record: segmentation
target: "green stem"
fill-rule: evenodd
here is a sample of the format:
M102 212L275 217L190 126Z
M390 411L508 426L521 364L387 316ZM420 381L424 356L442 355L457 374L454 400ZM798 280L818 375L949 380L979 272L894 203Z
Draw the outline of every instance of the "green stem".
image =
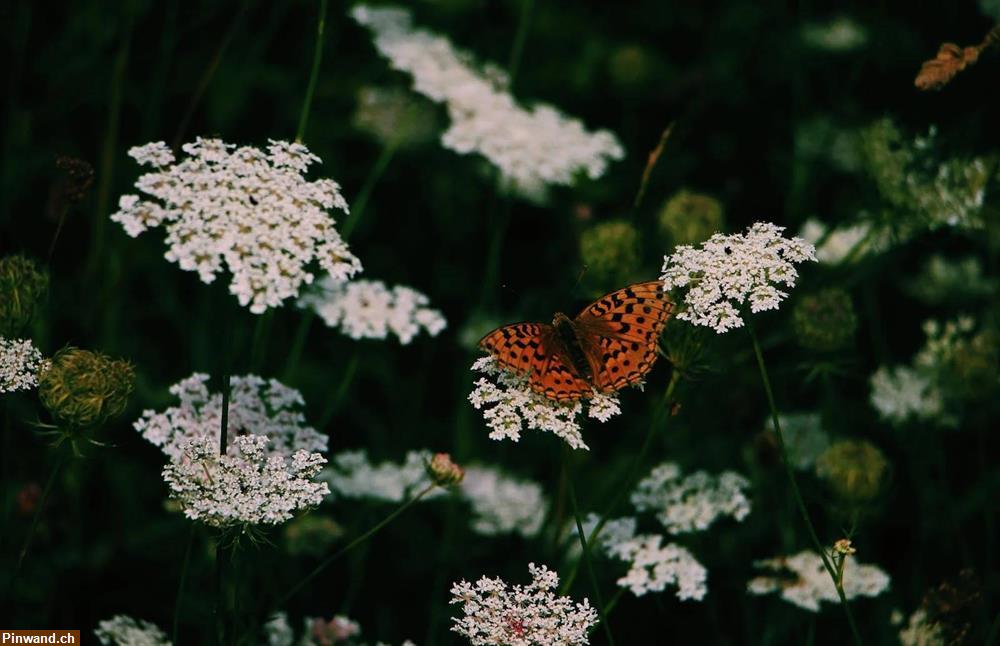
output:
M227 645L226 626L226 598L225 589L227 565L230 558L230 551L225 544L226 538L221 532L216 540L216 579L215 583L216 589L214 612L216 627L216 633L217 643L221 646Z
M320 0L319 15L316 32L316 42L309 81L298 124L295 141L299 143L303 142L319 73L324 43L325 19L327 8L328 0Z
M394 139L385 145L367 177L357 196L353 201L353 205L341 230L342 237L346 240L354 231L361 219L376 185L392 160L398 147L398 141Z
M563 456L563 470L566 475L567 489L574 516L578 537L582 551L582 559L585 563L591 583L601 624L604 628L609 645L614 646L614 640L612 632L604 611L604 604L594 568L586 535L583 528L573 482L569 472L569 461L570 457L569 448L565 446Z
M357 371L360 361L360 350L356 347L346 368L334 396L330 399L328 405L321 415L319 425L320 430L325 429L338 409Z
M222 398L219 443L220 456L226 455L228 446L228 429L231 388L231 376L233 321L234 314L226 293L220 290L220 300L223 332L221 342L221 376ZM229 550L225 544L225 537L220 533L216 543L216 594L214 612L216 624L216 635L219 645L227 643L226 626L227 613L225 596L226 570L230 556Z
M294 586L275 604L275 608L281 608L297 593L334 562L354 548L363 543L418 501L437 486L433 483L404 503L380 522L323 561L298 583Z
M758 339L753 327L748 321L748 328L753 344L754 351L766 394L784 467L790 483L793 495L814 547L821 557L823 565L834 584L849 624L855 644L859 646L863 643L852 613L842 585L822 543L809 516L805 503L798 486L788 455L781 428L773 393Z
M290 381L297 371L303 350L313 321L316 315L314 310L310 307L303 311L299 323L286 363L284 374L284 379L286 382Z
M514 39L508 64L509 90L513 91L514 83L520 66L533 12L534 4L534 0L523 0L522 8L517 31Z
M188 572L193 545L195 537L196 526L192 523L183 559L175 602L172 626L172 644L178 644L178 636L179 626L184 590Z
M671 398L680 380L681 372L675 369L672 373L670 381L664 393L661 405L654 411L653 418L640 449L629 470L624 486L620 488L615 497L602 514L597 524L591 532L587 540L587 544L593 544L597 539L613 513L626 496L633 488L643 472L642 466L651 448L656 430L663 418L664 412L668 410ZM565 594L574 582L578 572L580 561L576 560L568 576L561 587L560 593Z
M264 313L256 316L252 338L250 367L250 371L255 373L259 371L266 358L267 341L274 315L274 309L269 309Z

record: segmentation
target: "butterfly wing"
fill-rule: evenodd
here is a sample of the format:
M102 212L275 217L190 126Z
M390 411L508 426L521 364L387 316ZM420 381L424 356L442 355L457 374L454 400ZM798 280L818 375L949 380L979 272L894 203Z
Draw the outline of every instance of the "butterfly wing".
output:
M594 386L599 392L611 392L640 381L656 361L658 342L666 323L673 311L673 304L663 290L661 281L652 281L632 285L604 296L585 308L574 321L581 339L581 344L592 370Z
M479 347L491 353L499 365L509 371L522 375L529 375L529 386L534 391L556 401L573 401L593 392L591 385L578 374L571 361L565 360L565 351L550 325L538 323L517 323L498 328L485 336L479 343Z

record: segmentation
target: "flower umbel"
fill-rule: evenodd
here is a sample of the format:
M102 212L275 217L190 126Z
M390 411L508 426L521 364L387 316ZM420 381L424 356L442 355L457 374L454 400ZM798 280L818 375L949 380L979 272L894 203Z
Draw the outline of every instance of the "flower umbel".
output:
M693 324L710 327L720 334L744 325L740 309L748 302L752 313L776 309L788 294L774 286L793 287L799 274L793 265L809 260L815 261L815 247L799 238L782 238L783 226L759 222L750 227L745 234L726 235L718 233L709 238L699 249L686 245L679 245L673 254L665 257L662 278L666 290L687 288L683 300L685 308L676 316Z
M555 592L559 582L558 574L545 567L530 563L529 568L533 581L526 586L516 585L511 587L501 579L483 577L473 585L463 580L453 585L451 604L461 604L464 616L454 619L453 631L469 639L472 646L491 646L501 644L513 646L531 646L545 644L562 644L569 646L589 643L587 631L597 623L597 612L586 599L581 603L574 603L571 598L558 596Z
M793 578L766 575L752 579L748 584L748 592L759 595L780 591L782 599L812 612L819 612L821 602L838 603L839 599L834 583L825 569L819 554L806 550L792 556L775 558L755 562L756 567L776 572L792 574ZM842 582L846 599L862 596L874 597L888 589L890 582L889 576L877 566L852 563L844 570Z
M741 522L750 512L751 504L745 493L751 483L742 476L729 470L716 477L702 470L682 478L681 469L674 463L666 462L655 467L649 475L641 481L631 496L631 502L638 511L654 511L668 533L673 534L705 530L719 517L729 516Z
M23 255L14 255L0 258L0 337L7 337L19 335L33 318L41 303L41 298L47 289L49 281L48 273L33 260Z
M429 300L425 295L411 288L403 286L388 287L380 281L368 280L345 281L327 275L319 282L318 289L312 290L298 300L299 307L310 307L323 319L327 326L340 329L346 335L354 339L372 338L385 339L392 333L405 346L422 330L436 337L448 324L440 311L427 307Z
M11 339L0 337L0 393L10 392L35 388L38 384L38 375L43 366L42 353L35 347L30 339Z
M472 365L472 370L487 375L478 379L468 399L477 410L481 410L486 421L491 430L489 437L495 440L510 439L518 442L522 430L526 428L551 432L565 441L574 449L589 449L582 439L578 418L584 407L583 401L565 402L556 402L529 389L527 377L522 377L500 368L493 357L487 356L479 359ZM619 399L615 393L603 394L596 393L587 402L588 416L603 422L620 413Z
M443 487L447 487L459 484L463 480L465 473L461 467L452 461L449 453L436 453L427 464L427 472L433 482L437 485Z
M314 261L335 278L348 279L362 268L335 228L329 209L349 210L337 183L327 178L308 182L303 176L311 164L320 160L302 144L271 140L266 151L250 146L236 147L219 139L199 139L182 147L187 156L178 162L162 141L132 148L128 153L141 164L155 168L138 179L135 186L154 200L143 200L136 194L121 197L118 211L111 216L132 238L161 224L167 231L165 257L187 271L197 271L203 283L211 283L225 267L233 275L228 290L257 315L297 294L302 284L312 282L313 274L306 268Z
M149 622L124 615L117 615L110 619L101 621L94 631L101 644L107 646L170 646L171 642L163 631L155 625Z
M38 389L41 402L57 419L73 428L85 428L99 425L123 412L134 385L134 371L131 364L124 360L114 360L100 353L69 347L57 352L50 362L46 363L40 373Z

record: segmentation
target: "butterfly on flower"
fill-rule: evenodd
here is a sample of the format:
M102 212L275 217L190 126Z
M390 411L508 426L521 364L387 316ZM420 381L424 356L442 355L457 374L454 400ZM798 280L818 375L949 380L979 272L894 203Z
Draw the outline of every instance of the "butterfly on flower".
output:
M501 367L516 374L528 375L530 389L556 401L570 401L591 396L594 392L609 393L640 381L656 361L660 335L674 308L660 281L650 281L629 286L606 295L586 307L573 320L562 313L555 314L552 324L522 322L500 327L481 339L478 347L491 353Z

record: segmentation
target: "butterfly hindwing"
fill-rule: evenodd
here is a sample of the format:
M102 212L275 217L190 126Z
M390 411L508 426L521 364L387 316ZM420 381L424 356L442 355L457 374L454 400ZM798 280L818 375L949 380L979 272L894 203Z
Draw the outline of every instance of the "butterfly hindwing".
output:
M592 394L592 385L582 378L572 366L563 361L559 353L552 352L543 370L533 372L529 380L529 386L536 392L556 401L573 401Z

